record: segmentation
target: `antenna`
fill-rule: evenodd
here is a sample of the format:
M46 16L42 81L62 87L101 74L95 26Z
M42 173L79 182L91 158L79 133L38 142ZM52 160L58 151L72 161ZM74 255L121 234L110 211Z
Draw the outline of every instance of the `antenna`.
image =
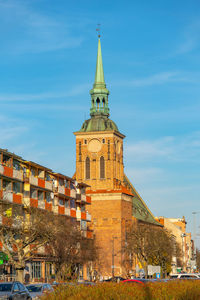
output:
M97 26L96 30L98 33L98 38L102 37L101 36L100 32L100 28L101 24L97 24Z

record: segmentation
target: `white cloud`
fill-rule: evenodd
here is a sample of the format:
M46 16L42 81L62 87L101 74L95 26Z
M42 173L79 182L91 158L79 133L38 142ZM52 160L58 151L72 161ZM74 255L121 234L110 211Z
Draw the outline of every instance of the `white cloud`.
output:
M128 155L127 159L138 162L139 161L158 161L162 160L174 162L179 162L188 161L192 163L200 163L200 141L199 143L200 136L200 132L197 131L188 135L182 136L177 136L163 137L158 139L138 141L138 142L131 144L127 144L125 148L125 153Z
M72 34L72 29L66 24L70 23L70 18L66 16L66 18L63 22L61 16L57 16L56 13L52 17L39 13L31 7L31 2L7 0L8 1L0 1L0 24L2 28L6 26L7 28L7 35L2 35L1 37L2 49L6 49L7 53L17 54L26 53L34 53L50 51L80 46L84 37ZM13 28L14 28L17 35L13 36Z

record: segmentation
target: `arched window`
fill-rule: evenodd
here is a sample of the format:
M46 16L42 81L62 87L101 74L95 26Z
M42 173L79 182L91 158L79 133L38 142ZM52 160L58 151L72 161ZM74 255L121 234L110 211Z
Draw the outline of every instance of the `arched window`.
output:
M99 111L100 107L100 99L98 97L96 101L97 107L97 111Z
M101 179L105 178L105 161L103 156L101 156L100 161L100 177Z
M105 100L104 97L102 101L103 107L104 109L105 104Z
M89 157L87 157L85 163L85 173L86 179L90 179L90 161Z

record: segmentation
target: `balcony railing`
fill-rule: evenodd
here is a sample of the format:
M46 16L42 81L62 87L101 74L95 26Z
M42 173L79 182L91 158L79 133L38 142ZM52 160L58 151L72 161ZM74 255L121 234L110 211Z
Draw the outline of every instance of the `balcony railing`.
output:
M44 200L42 201L38 201L38 208L45 209L45 201Z
M65 194L65 187L63 186L58 186L58 193L63 194Z
M34 176L31 175L29 178L30 184L37 186L38 186L38 178Z
M70 192L70 197L75 198L76 198L76 193L75 189L71 189Z
M52 182L53 181L45 181L45 188L51 190L52 190L53 187Z
M76 216L77 220L81 220L81 210L77 210L76 212Z
M86 217L87 221L91 221L91 213L90 215L88 211L86 214Z
M19 179L19 180L23 181L23 172L24 171L20 170L13 169L13 178Z

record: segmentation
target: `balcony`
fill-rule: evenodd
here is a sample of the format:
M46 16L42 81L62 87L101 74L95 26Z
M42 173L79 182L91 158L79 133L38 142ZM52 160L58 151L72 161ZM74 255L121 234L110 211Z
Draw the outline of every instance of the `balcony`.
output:
M45 181L45 188L51 190L53 189L53 186L52 181Z
M13 169L13 178L15 178L21 181L23 181L23 172L24 171L20 170Z
M70 208L65 208L65 215L70 216Z
M91 213L90 215L88 211L86 214L86 220L91 222Z
M38 178L34 176L31 175L29 178L30 185L31 184L37 186L38 186Z
M3 168L2 164L0 164L0 174L3 174L4 172L4 166Z
M58 186L58 193L61 194L65 194L65 187L63 186Z
M1 196L3 196L3 200L11 203L13 202L13 192L11 191L3 191L3 195Z
M70 197L75 198L76 198L76 193L75 189L71 189L70 192Z
M81 220L81 210L80 209L76 211L76 216L77 220Z
M38 208L45 209L45 201L38 201Z

